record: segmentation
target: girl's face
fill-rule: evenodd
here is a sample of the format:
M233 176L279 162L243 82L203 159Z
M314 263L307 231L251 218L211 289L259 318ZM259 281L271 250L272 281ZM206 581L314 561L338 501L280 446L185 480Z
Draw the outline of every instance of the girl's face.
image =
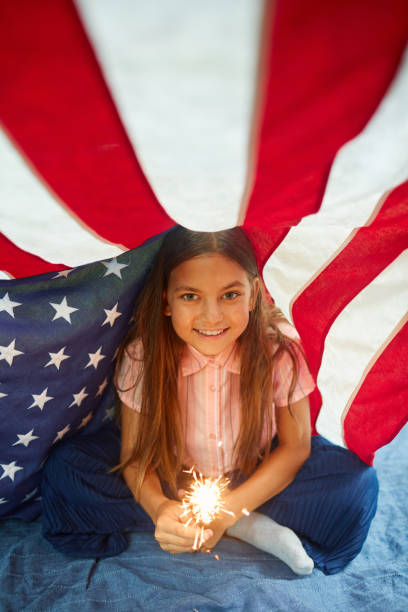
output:
M249 312L253 309L258 289L258 278L251 285L246 272L237 262L217 253L211 253L189 259L172 270L165 296L164 314L171 317L174 330L180 338L206 356L214 356L220 353L243 333L247 326L249 318Z

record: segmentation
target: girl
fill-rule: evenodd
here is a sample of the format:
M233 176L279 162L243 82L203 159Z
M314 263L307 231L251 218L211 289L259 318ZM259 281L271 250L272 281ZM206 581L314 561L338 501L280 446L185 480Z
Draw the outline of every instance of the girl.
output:
M252 248L243 231L237 228L217 233L194 232L179 227L167 234L136 306L133 325L119 352L115 383L121 403L121 433L120 466L124 481L111 469L118 460L119 448L118 435L110 429L62 443L46 463L43 490L45 536L60 550L82 556L108 556L126 548L125 531L153 529L161 548L171 553L193 552L198 527L187 524L180 502L187 470L192 468L207 476L227 475L231 482L224 502L228 511L207 527L202 549L211 550L225 533L244 540L279 557L298 574L311 573L314 564L328 574L337 572L359 553L376 509L378 486L374 469L363 464L354 454L317 436L311 439L308 395L314 388L296 333L264 296ZM252 514L244 517L244 508ZM68 535L67 522L73 530Z

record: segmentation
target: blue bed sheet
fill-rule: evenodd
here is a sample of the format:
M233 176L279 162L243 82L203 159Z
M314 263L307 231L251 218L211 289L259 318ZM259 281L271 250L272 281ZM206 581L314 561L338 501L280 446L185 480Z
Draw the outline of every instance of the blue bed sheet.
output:
M361 554L341 573L328 577L316 570L310 576L297 577L278 559L231 538L223 538L214 551L219 557L218 561L213 554L169 555L161 550L149 533L131 534L129 549L117 557L101 560L96 564L91 560L73 560L55 552L41 536L41 522L25 523L15 520L5 521L0 527L0 608L1 612L93 611L105 610L122 612L142 610L205 612L221 610L307 612L343 610L374 612L402 612L408 610L408 500L407 488L408 456L408 427L404 428L393 442L379 451L375 462L380 482L380 495L378 511Z

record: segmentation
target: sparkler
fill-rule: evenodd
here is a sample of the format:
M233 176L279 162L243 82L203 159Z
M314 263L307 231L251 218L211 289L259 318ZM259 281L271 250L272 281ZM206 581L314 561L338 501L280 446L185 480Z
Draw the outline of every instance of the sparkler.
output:
M226 509L224 503L223 494L227 488L230 481L221 475L216 478L204 477L196 473L193 468L185 471L193 475L193 481L189 489L186 493L181 503L184 510L181 516L189 516L189 520L184 525L188 525L192 522L201 528L197 532L193 546L193 550L199 550L204 541L204 528L223 513L234 516L234 513Z

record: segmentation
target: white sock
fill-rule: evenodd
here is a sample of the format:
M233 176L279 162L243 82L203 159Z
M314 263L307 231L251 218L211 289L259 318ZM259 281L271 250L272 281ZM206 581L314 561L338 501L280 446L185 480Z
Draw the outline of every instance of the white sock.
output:
M249 516L244 516L231 527L227 530L227 534L242 540L264 551L274 555L286 564L297 574L304 575L309 574L313 571L314 564L313 560L308 556L298 536L290 529L277 523L272 519L262 514L253 511Z

